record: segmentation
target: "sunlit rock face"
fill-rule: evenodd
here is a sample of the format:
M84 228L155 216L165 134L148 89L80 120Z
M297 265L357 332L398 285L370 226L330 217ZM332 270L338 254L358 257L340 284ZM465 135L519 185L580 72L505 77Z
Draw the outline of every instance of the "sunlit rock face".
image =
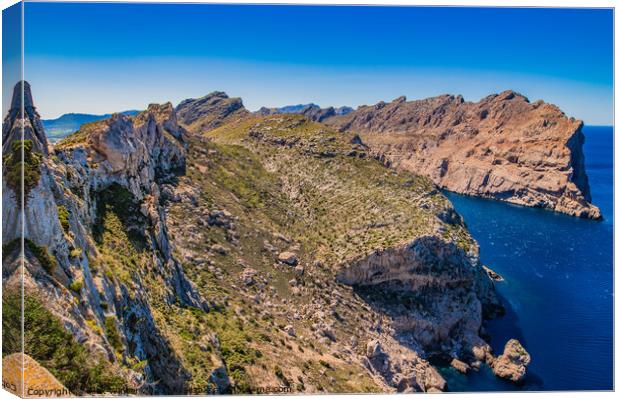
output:
M428 176L439 186L454 192L496 199L518 204L548 209L580 217L597 219L601 217L599 209L592 204L588 180L584 167L582 121L567 117L557 106L540 101L532 102L512 90L482 98L479 102L467 102L460 96L446 95L408 102L403 96L389 103L381 102L372 106L363 106L348 115L329 118L325 122L340 129L359 133L365 143L371 147L375 155L388 164Z

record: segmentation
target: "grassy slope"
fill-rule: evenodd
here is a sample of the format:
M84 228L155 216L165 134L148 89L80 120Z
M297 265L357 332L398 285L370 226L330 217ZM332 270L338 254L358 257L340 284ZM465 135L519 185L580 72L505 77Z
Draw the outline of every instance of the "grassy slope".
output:
M114 192L102 201L101 229L95 233L99 256L91 261L97 275L104 276L128 287L129 292L143 286L157 325L189 374L188 387L203 390L213 386L211 375L224 364L235 392L248 392L260 387L289 386L299 392L370 392L385 389L360 366L359 357L363 352L370 328L387 317L370 308L351 288L335 283L334 273L340 263L349 258L408 241L420 235L433 233L436 221L434 214L448 203L426 178L385 168L378 161L360 156L365 152L349 142L352 137L294 115L276 115L235 120L208 133L208 138L190 136L187 176L179 178L178 190L197 191L197 206L185 201L168 205L168 224L178 259L182 260L185 272L213 307L207 312L166 302L165 284L152 265L152 255L143 239L133 233L145 229L145 222L134 218L140 213L125 192ZM302 277L293 268L276 262L278 251L296 251L304 270ZM207 225L208 215L212 210L225 210L231 213L234 227ZM98 129L98 121L60 142L59 147L78 145L86 139L90 129ZM463 227L455 226L446 231L445 237L468 247L471 239ZM256 270L255 282L247 287L238 276L246 267ZM127 366L139 370L146 363L122 356L120 345L117 357ZM98 331L114 341L113 320L106 320L106 326ZM317 339L326 322L330 327L336 343L327 338ZM295 328L295 337L284 332L288 324Z
M179 259L184 259L185 272L197 285L202 295L221 309L185 322L204 327L217 334L222 346L221 354L239 391L249 387L290 384L300 391L375 391L382 388L356 363L357 356L362 353L367 336L365 330L385 316L373 312L350 288L334 283L334 273L338 264L346 259L410 240L419 235L432 233L436 210L448 203L427 179L387 169L374 159L347 156L353 147L350 135L338 133L324 126L292 114L236 121L207 133L210 140L191 138L188 160L188 176L181 179L180 186L198 188L198 207L184 202L169 207L168 221ZM195 381L203 381L206 377L191 349L191 341L200 342L203 331L194 331L180 337L188 345L178 344L188 369L193 370ZM275 262L276 253L292 248L297 252L306 272L297 278L293 268ZM324 319L332 321L337 344L316 338L317 313L325 310ZM204 224L209 212L216 209L229 211L234 217L234 229ZM238 277L245 267L256 269L258 283L246 287ZM456 227L446 234L468 246L471 240L464 228ZM288 336L283 330L286 325L293 325L297 337ZM225 248L225 255L213 249L219 246ZM275 252L267 250L268 245L278 248ZM294 289L288 282L296 279Z

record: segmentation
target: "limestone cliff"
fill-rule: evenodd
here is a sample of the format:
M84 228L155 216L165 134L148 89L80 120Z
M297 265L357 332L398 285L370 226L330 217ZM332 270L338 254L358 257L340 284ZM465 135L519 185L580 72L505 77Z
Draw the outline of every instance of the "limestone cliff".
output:
M18 289L22 281L26 294L45 304L45 308L57 317L76 340L97 357L101 356L109 362L122 364L126 379L145 392L183 391L187 373L172 350L161 324L157 323L154 308L162 303L178 303L205 310L207 306L185 275L181 265L172 254L164 215L159 203L159 184L184 171L186 146L172 104L149 106L148 110L134 117L115 115L106 120L83 126L81 130L57 145L51 155L37 143L44 142L44 136L26 136L27 142L34 141L35 146L25 145L25 155L38 161L25 166L25 176L33 176L24 205L24 218L18 208L19 190L11 182L15 165L6 162L3 180L3 242L7 243L3 256L3 284L6 293ZM15 91L13 107L4 123L19 124L21 103L18 86ZM28 123L36 127L41 125L26 83ZM26 246L24 269L17 260L21 223L23 223ZM10 149L21 143L18 136L7 136L3 145L7 152L5 160L18 155ZM146 362L138 374L128 366L141 361ZM26 353L35 348L26 344Z
M363 106L348 115L327 118L324 122L341 130L358 133L376 156L391 165L430 177L440 187L459 193L496 199L518 204L548 209L580 217L597 219L602 218L599 209L592 204L589 186L584 164L582 122L568 117L556 106L539 101L532 103L525 97L512 91L506 91L500 94L490 95L477 102L467 102L460 96L444 95L423 100L409 101L401 97L389 103L381 102L372 106Z

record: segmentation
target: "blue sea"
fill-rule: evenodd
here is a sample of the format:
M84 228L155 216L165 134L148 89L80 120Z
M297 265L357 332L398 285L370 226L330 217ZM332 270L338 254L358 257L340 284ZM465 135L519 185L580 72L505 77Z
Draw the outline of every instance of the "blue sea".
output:
M500 202L446 193L464 219L470 231L479 244L482 262L503 276L506 281L495 284L507 310L506 316L489 322L487 328L495 353L500 352L509 338L518 338L530 354L532 359L526 379L520 387L494 377L488 367L464 376L450 368L440 368L450 391L555 390L613 390L613 127L587 127L583 129L586 139L584 148L593 201L602 211L604 221L584 220L543 210L523 207Z

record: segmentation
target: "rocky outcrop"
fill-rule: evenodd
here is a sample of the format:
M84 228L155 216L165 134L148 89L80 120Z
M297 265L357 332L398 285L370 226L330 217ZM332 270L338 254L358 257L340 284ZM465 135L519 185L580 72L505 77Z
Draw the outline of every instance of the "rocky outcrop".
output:
M47 140L42 123L34 105L29 83L24 81L19 81L14 88L10 109L3 122L2 130L3 148L3 155L10 151L10 143L16 140L30 140L33 144L33 150L48 155L48 145Z
M381 337L381 339L375 339L368 342L366 346L366 351L367 367L385 378L389 385L395 387L398 392L406 393L419 392L440 392L444 390L446 383L442 376L432 367L427 362L423 361L413 352L386 337Z
M230 98L225 92L213 92L205 96L197 99L187 99L183 101L175 108L180 122L192 132L200 133L215 129L227 122L244 117L250 113L244 108L241 98Z
M499 377L515 382L519 382L522 381L526 374L526 368L529 364L531 360L529 353L525 350L518 340L512 339L506 343L503 354L496 358L491 363L493 373Z
M36 295L80 344L118 369L144 393L164 394L250 392L263 386L279 386L293 382L300 392L344 391L429 392L445 390L445 382L429 361L433 355L461 361L453 366L464 370L493 360L490 347L482 337L482 322L502 312L492 281L479 260L478 247L453 207L427 177L390 169L366 155L369 149L361 135L338 131L299 115L247 116L247 112L222 93L182 103L179 118L171 104L153 105L136 116L117 115L87 125L54 146L49 156L37 147L31 149L38 157L23 220L27 240L24 267L20 266L17 244L3 263L3 288L19 289L21 284ZM19 237L15 185L6 185L3 240L12 243Z
M484 271L475 253L467 254L460 248L438 237L425 236L400 245L347 261L338 272L338 280L345 284L360 287L360 293L376 306L385 309L395 321L393 325L402 340L412 347L420 348L429 353L453 353L465 358L474 358L473 348L485 344L479 335L483 320L502 313L503 309L496 296L493 284Z
M597 219L601 217L599 209L591 203L590 190L584 164L582 122L568 117L556 106L539 101L532 103L525 97L512 91L506 91L499 94L487 96L478 102L467 102L460 96L446 95L408 102L404 96L389 103L381 102L373 106L363 106L344 116L327 118L324 122L341 130L358 133L378 158L390 165L428 176L442 188L459 193L496 199L518 204L548 209L580 217Z

